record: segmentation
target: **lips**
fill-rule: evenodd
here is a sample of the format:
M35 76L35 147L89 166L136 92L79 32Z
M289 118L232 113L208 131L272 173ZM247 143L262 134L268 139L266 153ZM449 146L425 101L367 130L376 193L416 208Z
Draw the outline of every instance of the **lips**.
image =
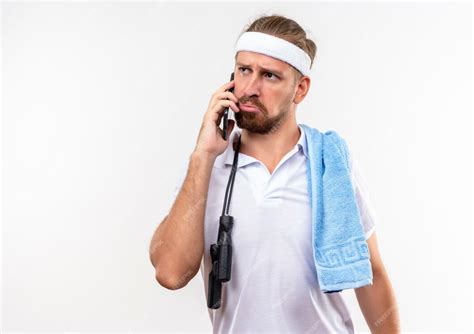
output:
M258 112L261 110L256 107L248 104L241 104L239 105L239 109L240 109L247 112Z

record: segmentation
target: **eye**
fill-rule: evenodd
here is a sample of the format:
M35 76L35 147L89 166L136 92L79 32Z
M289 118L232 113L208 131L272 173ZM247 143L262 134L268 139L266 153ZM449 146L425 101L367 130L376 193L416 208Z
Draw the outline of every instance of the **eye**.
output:
M272 76L271 78L273 78L277 79L278 77L274 74L270 72L266 72L265 74L268 74Z
M263 74L268 75L269 75L271 76L267 78L271 79L276 80L280 78L276 75L270 72L266 72ZM244 67L239 67L238 69L241 73L244 70L248 70L248 68Z

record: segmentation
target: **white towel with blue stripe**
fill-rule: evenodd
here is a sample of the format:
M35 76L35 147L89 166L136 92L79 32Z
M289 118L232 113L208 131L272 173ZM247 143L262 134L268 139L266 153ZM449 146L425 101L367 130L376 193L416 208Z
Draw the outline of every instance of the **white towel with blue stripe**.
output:
M302 123L301 125L305 132L308 151L307 169L308 189L312 211L312 240L313 256L316 268L318 282L321 290L326 293L339 292L345 289L351 289L372 284L373 277L369 252L351 178L348 148L344 139L332 129L323 133L318 130Z

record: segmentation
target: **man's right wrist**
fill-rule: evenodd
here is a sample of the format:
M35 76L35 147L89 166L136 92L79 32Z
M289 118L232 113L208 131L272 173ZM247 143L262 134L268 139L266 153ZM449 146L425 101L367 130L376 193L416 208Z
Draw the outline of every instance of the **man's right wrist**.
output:
M217 156L208 152L196 150L195 150L191 153L191 157L189 157L193 160L196 160L212 162L213 163L217 157Z

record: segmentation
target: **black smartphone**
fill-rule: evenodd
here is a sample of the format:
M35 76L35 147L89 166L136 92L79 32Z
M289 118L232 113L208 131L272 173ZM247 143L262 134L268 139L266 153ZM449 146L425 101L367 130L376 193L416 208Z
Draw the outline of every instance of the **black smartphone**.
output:
M223 116L223 139L226 140L227 140L228 119L229 110L228 106L227 108L225 108ZM230 77L230 81L234 80L234 72L232 72ZM233 87L226 91L233 92L235 92L234 91Z

